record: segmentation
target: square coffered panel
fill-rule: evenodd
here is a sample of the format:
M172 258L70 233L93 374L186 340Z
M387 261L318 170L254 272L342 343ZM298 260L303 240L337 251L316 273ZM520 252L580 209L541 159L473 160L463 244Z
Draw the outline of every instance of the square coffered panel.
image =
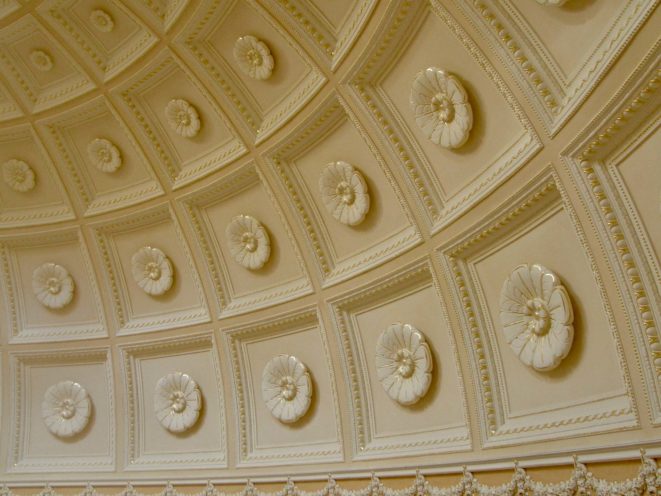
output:
M323 329L314 310L306 310L299 313L279 316L269 322L258 322L253 325L222 330L232 368L239 432L239 465L246 466L314 463L324 461L340 461L342 457L335 378L331 367L328 347ZM294 356L306 366L311 377L312 397L309 407L301 418L292 423L285 423L274 417L262 397L263 376L267 362L280 355ZM277 381L277 377L267 374L272 380Z
M188 468L226 467L226 448L224 408L222 393L222 380L217 352L212 333L205 333L178 338L140 343L121 347L128 407L128 446L126 464L126 470L167 469L173 464ZM172 432L159 422L155 412L155 391L160 379L181 371L191 377L197 385L201 396L201 407L198 417L190 427L180 432ZM184 408L190 408L190 404L185 403Z
M12 421L14 427L11 434L11 447L9 451L8 470L18 472L101 472L114 470L115 426L115 412L112 376L109 349L100 349L69 350L54 350L42 353L11 353L10 358L12 389ZM81 385L87 392L91 405L91 413L85 427L72 437L61 438L49 431L42 417L42 403L48 388L64 381L72 381Z
M100 256L105 263L106 281L113 296L115 320L119 327L119 334L137 333L185 326L210 320L205 296L185 238L168 205L163 205L134 215L118 222L94 224L93 229ZM134 277L132 262L134 255L144 247L157 248L170 260L173 276L171 286L162 294L151 294L142 289ZM166 276L165 267L160 266L154 276L159 279ZM143 273L141 279L150 275Z
M109 102L103 97L98 97L87 104L69 112L38 122L40 127L53 154L66 172L64 176L78 193L75 197L80 199L86 215L98 214L128 206L157 196L163 193L148 161L135 139ZM114 147L117 154L117 169L103 169L111 160L99 163L99 152L89 149L95 140L105 140L105 153L113 153L108 150Z
M466 402L459 369L456 346L428 262L423 260L330 301L337 333L342 345L345 379L350 387L354 440L354 457L368 459L407 455L462 451L470 449L471 444L466 415ZM429 349L433 368L429 388L417 402L411 405L402 405L389 396L379 378L376 362L377 342L384 331L396 323L409 324L422 333Z
M378 41L371 52L367 52L357 66L349 87L387 136L394 153L404 165L409 185L426 214L433 231L442 227L482 198L529 159L541 146L536 134L510 91L486 58L442 5L431 6L426 2L404 2L391 5L392 14L380 28ZM448 149L432 142L418 124L410 102L413 82L419 73L430 67L441 69L455 76L465 88L472 111L472 126L467 142L457 149ZM430 51L430 46L439 48Z
M74 215L65 190L55 170L49 155L31 126L26 125L3 129L0 133L0 166L12 160L18 160L23 162L31 169L34 176L34 187L26 191L16 191L4 180L0 181L0 227L13 227L34 224L40 224L73 219Z
M70 100L93 89L95 85L67 52L40 24L32 15L26 15L16 22L0 30L0 65L7 74L12 74L11 83L14 90L29 109L33 111L41 111Z
M39 342L102 337L107 335L104 315L96 280L85 244L79 231L75 230L41 232L41 234L20 237L0 237L3 284L3 294L7 310L5 320L10 342ZM33 288L33 277L37 268L50 263L60 265L67 271L73 282L73 293L70 302L61 308L50 308L40 302Z
M644 0L610 0L595 2L573 2L553 8L536 2L500 1L489 0L481 2L463 2L459 4L471 19L478 24L496 45L510 69L535 106L550 133L557 132L588 95L622 49L653 10L655 3Z
M491 446L635 427L639 423L632 402L630 387L621 346L610 308L605 306L602 282L594 271L592 257L573 214L563 201L554 178L548 176L537 183L530 184L516 197L489 215L485 225L479 226L448 249L443 248L443 262L452 279L455 300L466 335L466 341L475 343L469 355L476 383L480 386L481 418L485 445ZM552 371L539 371L523 363L509 346L500 320L501 292L506 279L520 264L540 264L556 274L567 291L573 314L573 341L565 359ZM612 364L595 373L593 364L597 361Z
M189 27L177 37L177 43L192 56L201 75L220 86L228 101L240 115L247 128L255 134L256 140L260 141L280 127L317 92L325 82L323 75L312 63L298 43L269 16L258 3L232 0L217 0L200 4ZM235 43L241 36L251 35L266 44L274 60L274 65L271 76L266 79L253 79L239 68L233 54Z
M220 316L242 313L287 301L313 291L303 267L302 259L295 241L277 206L269 188L251 162L230 174L224 176L210 186L185 197L181 201L199 245L209 266L220 308ZM239 215L248 215L260 222L266 231L269 239L270 253L263 267L252 270L238 263L232 254L227 229L231 222Z
M88 67L101 79L106 81L116 75L145 53L152 46L157 42L157 37L120 3L112 0L103 2L101 10L94 3L82 0L50 0L42 3L37 10L41 16L49 25L51 29L56 30L83 59Z
M152 160L158 163L174 189L183 186L222 167L247 151L221 110L196 77L191 74L174 54L168 50L163 50L140 72L112 90L113 99L121 110L129 126L141 135L151 154ZM175 121L170 121L165 108L174 100L183 100L192 106L199 121L199 129L194 136L184 136L177 133Z
M421 238L408 215L399 192L388 173L383 159L368 136L364 134L355 118L350 114L343 101L331 99L294 133L291 141L284 143L269 156L279 175L283 187L289 194L292 206L296 211L307 234L310 246L316 255L319 268L323 276L325 285L333 284L382 263L419 243ZM361 223L351 226L339 221L326 206L320 184L322 175L329 166L339 161L347 163L360 173L365 182L369 200L369 209Z

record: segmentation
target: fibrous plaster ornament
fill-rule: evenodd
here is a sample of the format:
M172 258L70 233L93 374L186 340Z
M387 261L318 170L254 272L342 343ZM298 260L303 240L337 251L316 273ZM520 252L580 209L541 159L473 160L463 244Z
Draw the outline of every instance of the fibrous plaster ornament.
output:
M364 219L370 207L370 199L366 183L360 172L347 162L337 161L326 166L322 172L319 181L319 186L324 204L331 215L341 223L352 226L360 224Z
M30 52L30 59L33 65L39 70L45 72L50 71L53 67L53 61L50 55L46 52L42 50L37 49Z
M178 433L188 430L197 422L202 404L202 397L197 383L187 374L180 372L174 372L159 379L154 392L154 411L159 421L168 431Z
M458 79L454 76L438 68L431 67L419 73L413 81L410 97L410 103L415 115L416 122L423 132L432 142L451 149L460 147L467 141L473 122L473 116L467 93Z
M233 55L239 67L245 74L254 79L261 80L267 79L271 76L274 66L274 60L267 45L253 36L248 35L238 38L234 46Z
M431 383L433 364L431 353L423 334L410 324L395 323L389 326L379 337L376 348L376 363L377 375L388 395L394 400L403 405L412 405L421 399L427 392Z
M104 172L111 173L116 171L122 164L122 158L119 149L109 140L102 138L96 138L88 144L87 149L89 157L95 167Z
M500 300L500 318L507 341L522 362L540 371L547 371L556 368L570 351L573 339L573 314L572 307L567 291L562 285L557 275L548 269L538 264L523 264L514 269L503 285Z
M568 0L536 0L539 4L543 5L558 6L562 6Z
M157 296L163 294L169 290L173 282L173 268L169 259L160 249L148 246L139 249L131 258L132 273L135 281L146 293Z
M18 192L27 192L34 188L35 184L35 176L34 172L26 162L16 159L10 159L4 163L2 167L3 179L4 181L9 187Z
M104 33L111 32L114 28L114 22L112 18L109 13L101 9L94 9L90 14L90 21L93 26L99 31Z
M195 107L187 101L183 99L172 99L167 105L165 111L167 120L172 129L179 135L188 138L196 137L201 127L200 119L197 111Z
M91 402L88 394L84 388L79 384L70 380L65 380L49 387L44 396L42 403L42 417L48 430L53 434L59 437L71 437L81 432L87 425L91 412Z
M263 267L270 257L270 239L266 230L259 221L248 215L239 215L234 217L226 229L226 235L232 255L237 263L251 270L255 270Z
M311 403L312 391L312 385L310 375L306 366L296 357L289 355L279 355L270 360L264 368L262 376L262 397L272 415L283 423L293 423L305 415Z
M59 309L64 307L72 301L74 292L74 282L68 271L60 265L53 263L45 263L34 269L32 277L32 283L33 291L38 300L45 306L52 309Z

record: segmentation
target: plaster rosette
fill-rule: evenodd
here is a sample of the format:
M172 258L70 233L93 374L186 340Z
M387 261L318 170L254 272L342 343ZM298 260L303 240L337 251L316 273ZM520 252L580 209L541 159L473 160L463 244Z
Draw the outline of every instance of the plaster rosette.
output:
M35 68L43 72L49 72L53 67L53 61L51 56L46 52L38 49L34 50L30 53L30 60Z
M500 298L500 319L506 339L512 349L523 363L539 371L547 371L556 368L569 352L573 341L573 312L569 295L556 274L539 264L523 264L514 269L503 285Z
M262 376L262 397L268 409L275 418L284 423L293 423L303 417L310 407L312 395L312 384L310 375L306 366L296 357L289 355L279 355L270 360L264 368Z
M256 80L263 80L267 79L271 76L274 66L274 60L268 47L265 43L253 36L248 35L238 38L234 45L233 54L238 66L243 73Z
M202 405L202 397L197 383L187 374L180 372L174 372L159 379L154 392L154 410L157 418L163 427L169 431L175 433L185 432L195 425L198 419Z
M87 391L79 384L70 380L57 383L48 388L44 396L41 407L43 420L49 431L56 436L64 438L71 437L81 432L87 426L91 412L91 402Z
M115 172L122 164L122 158L119 149L110 141L104 138L96 138L89 143L87 147L88 155L93 165L98 169L104 172L109 173Z
M72 301L74 293L74 282L67 269L60 265L53 263L45 263L34 269L32 277L32 285L33 291L37 299L45 306L52 309L60 309L66 306Z
M165 111L165 116L170 127L180 136L187 138L193 138L198 134L201 128L201 122L196 108L190 103L183 99L172 99L167 105Z
M395 323L389 326L379 337L376 347L376 362L377 376L389 397L401 405L412 405L419 401L427 392L431 384L433 365L431 352L423 334L410 324Z
M248 215L239 215L234 217L226 229L226 236L230 251L235 261L244 267L251 270L256 270L264 266L270 256L270 239L266 230L258 220Z
M3 163L2 170L3 181L13 190L22 193L32 190L35 185L35 176L34 172L26 162L18 159L11 159Z
M132 274L135 281L145 292L154 296L164 295L172 286L174 277L172 264L168 258L160 249L148 246L140 248L132 257L131 262Z
M410 103L415 115L416 123L427 137L434 143L449 149L460 148L468 139L473 123L472 109L468 100L468 96L460 81L454 76L438 68L431 67L419 73L414 79L410 95Z
M89 20L92 25L96 30L100 32L107 33L111 32L114 28L114 21L108 12L101 9L94 9L90 14Z
M370 199L366 183L361 173L348 163L343 161L338 161L328 164L322 171L319 181L319 186L323 203L330 214L337 220L346 225L352 226L360 224L368 213L370 205Z

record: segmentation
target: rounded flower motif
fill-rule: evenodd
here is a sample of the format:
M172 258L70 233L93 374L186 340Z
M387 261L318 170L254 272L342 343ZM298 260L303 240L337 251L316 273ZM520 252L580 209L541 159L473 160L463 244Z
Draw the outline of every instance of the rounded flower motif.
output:
M389 326L379 337L376 348L376 363L377 375L388 395L397 402L403 405L412 405L421 399L427 392L431 383L433 365L431 353L423 334L411 325L407 324L396 323Z
M173 268L169 259L160 249L148 246L144 246L134 253L131 259L132 272L135 282L147 293L151 295L161 295L168 291L172 285L173 281Z
M263 267L270 257L270 239L266 230L260 222L251 216L245 215L239 215L234 217L226 229L226 235L231 253L237 263L251 270L255 270Z
M30 52L30 59L32 63L38 70L46 72L51 70L53 67L53 61L50 55L46 52L42 50L37 49Z
M87 147L87 151L90 159L95 166L101 171L109 173L115 172L122 164L122 158L119 149L109 140L102 138L96 138L89 143Z
M26 162L16 159L11 159L3 164L2 168L3 180L9 187L18 192L27 192L34 188L35 184L35 176L34 172Z
M370 207L370 199L366 183L360 172L348 163L341 161L337 161L326 166L322 172L319 181L319 186L324 204L333 217L342 223L351 226L360 224L364 219Z
M197 111L195 107L187 101L183 99L173 99L166 105L165 114L168 122L171 127L178 135L189 138L195 137L198 133L201 127L201 122Z
M187 374L180 372L174 372L159 379L154 392L154 411L159 421L168 431L178 433L183 432L191 428L198 419L202 404L202 397L197 383Z
M461 146L467 141L473 122L472 110L465 90L457 78L438 68L430 67L418 74L413 82L410 98L410 103L415 115L416 122L428 138L433 142L447 148L457 148Z
M507 342L523 363L540 371L547 371L556 368L569 352L573 341L573 312L570 300L566 290L562 285L557 275L548 269L538 264L523 264L514 269L503 285L500 298L500 318Z
M60 265L53 263L45 263L34 269L32 277L32 283L33 291L38 300L45 306L52 309L59 309L64 307L72 301L74 292L74 282L68 271Z
M262 376L262 398L273 416L284 423L294 423L305 414L310 406L312 394L312 383L307 367L296 357L289 355L279 355L270 360L264 368Z
M112 31L114 27L114 23L113 19L109 13L101 9L94 9L90 14L90 22L98 31L106 33Z
M233 53L239 67L245 74L254 79L263 80L267 79L271 76L274 66L274 60L267 45L253 36L247 35L239 38L235 43Z
M84 388L79 384L70 380L66 380L58 383L48 388L42 402L42 417L48 430L53 434L59 437L71 437L81 432L87 424L91 413L91 402L88 394Z

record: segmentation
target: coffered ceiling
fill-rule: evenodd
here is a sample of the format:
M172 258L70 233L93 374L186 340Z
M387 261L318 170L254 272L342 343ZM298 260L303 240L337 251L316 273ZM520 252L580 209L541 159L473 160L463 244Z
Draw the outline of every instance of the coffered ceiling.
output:
M306 1L302 0L0 0L0 443L0 480L172 480L340 473L413 467L492 466L506 460L567 459L573 452L595 459L628 458L640 447L655 448L661 440L661 169L659 165L659 13L655 0Z

